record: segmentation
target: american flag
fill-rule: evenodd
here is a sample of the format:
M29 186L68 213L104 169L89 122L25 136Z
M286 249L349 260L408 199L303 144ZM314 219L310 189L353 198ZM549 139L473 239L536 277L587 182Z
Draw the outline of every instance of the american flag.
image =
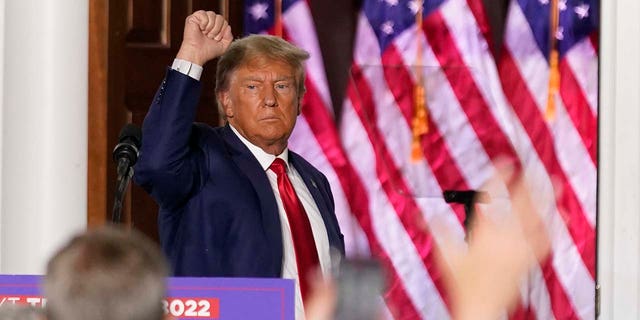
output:
M343 108L342 121L336 129L321 57L307 1L282 1L282 36L311 53L306 83L308 91L298 123L290 142L291 149L299 152L326 174L332 184L337 212L345 237L348 256L370 254L382 262L388 274L387 291L384 296L390 316L399 319L445 319L450 317L447 294L435 259L439 245L446 238L464 239L463 219L465 215L463 206L444 202L443 190L479 189L495 173L497 160L507 158L524 173L540 207L552 241L553 255L532 272L522 287L519 307L511 318L567 319L595 317L595 217L597 176L596 147L597 109L597 2L560 0L513 0L510 7L501 57L497 65L491 52L490 32L481 0L364 0L359 16L350 82ZM246 0L245 31L277 33L277 9L272 0ZM509 189L505 186L503 194L491 195L494 202L505 201ZM558 70L558 84L550 84L549 71ZM557 67L550 67L553 48L559 53ZM556 26L551 23L554 5L559 18ZM555 34L555 41L549 41L549 33ZM549 95L555 103L547 103Z
M342 141L352 163L364 157L371 160L356 168L369 196L373 235L377 238L389 262L392 278L387 299L389 310L398 319L449 318L446 292L435 259L440 242L447 233L464 239L462 220L465 214L462 206L446 203L441 195L444 190L478 189L493 173L492 161L512 151L510 142L496 118L493 101L494 89L498 86L495 65L485 38L486 31L477 21L485 18L480 2L459 0L441 1L364 1L357 28L352 77L341 125ZM426 124L426 130L416 133L419 126L416 108L421 95L428 113L422 119ZM492 74L497 81L489 81Z
M598 0L512 0L509 7L503 51L499 63L500 78L508 104L518 121L513 133L526 143L521 154L528 152L527 174L538 178L531 180L535 190L552 188L551 183L562 190L554 205L543 211L550 224L553 257L536 271L536 281L531 284L531 291L543 293L529 300L539 318L573 319L580 318L591 319L595 317L595 278L596 252L595 231L596 225L598 74L597 39L599 27L598 16ZM550 23L556 16L557 24ZM551 77L555 73L556 81Z

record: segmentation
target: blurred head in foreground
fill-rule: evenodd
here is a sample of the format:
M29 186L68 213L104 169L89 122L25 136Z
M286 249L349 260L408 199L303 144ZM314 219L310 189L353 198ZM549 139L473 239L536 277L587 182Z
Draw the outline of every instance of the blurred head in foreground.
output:
M104 227L78 235L56 253L48 263L44 286L44 293L47 298L47 308L46 312L48 320L156 320L163 319L164 315L161 302L166 292L165 278L168 274L168 267L165 259L157 245L135 230L123 230L112 227Z
M44 320L43 314L40 309L33 307L29 305L23 305L15 304L17 305L10 304L12 305L2 305L0 308L0 320Z

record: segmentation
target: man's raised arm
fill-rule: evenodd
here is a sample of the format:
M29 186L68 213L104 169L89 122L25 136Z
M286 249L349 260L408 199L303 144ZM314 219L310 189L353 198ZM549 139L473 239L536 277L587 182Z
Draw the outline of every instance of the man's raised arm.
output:
M171 70L167 74L156 94L143 124L143 140L139 162L136 166L135 182L141 186L154 197L159 204L166 207L178 204L196 188L203 177L201 168L203 164L201 150L192 150L189 143L201 90L200 72L194 73L190 71L202 67L205 63L222 55L231 43L233 39L230 26L222 16L210 11L197 11L186 18L182 43Z

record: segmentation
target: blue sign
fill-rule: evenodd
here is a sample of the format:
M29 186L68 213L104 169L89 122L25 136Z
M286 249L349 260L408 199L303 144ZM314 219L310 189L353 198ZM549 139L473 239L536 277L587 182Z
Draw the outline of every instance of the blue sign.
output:
M222 320L245 319L294 320L294 280L284 279L250 278L181 278L175 277L168 279L168 297L162 301L165 312L178 319L218 319ZM46 299L42 297L40 286L42 276L26 275L0 275L0 306L8 304L28 304L38 307L45 307Z

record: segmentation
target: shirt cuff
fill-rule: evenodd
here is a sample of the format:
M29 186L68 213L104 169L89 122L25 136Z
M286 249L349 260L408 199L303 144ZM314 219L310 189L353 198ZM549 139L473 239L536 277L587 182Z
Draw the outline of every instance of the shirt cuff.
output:
M184 60L175 58L171 67L171 68L196 80L200 80L203 69L203 67L194 63Z

